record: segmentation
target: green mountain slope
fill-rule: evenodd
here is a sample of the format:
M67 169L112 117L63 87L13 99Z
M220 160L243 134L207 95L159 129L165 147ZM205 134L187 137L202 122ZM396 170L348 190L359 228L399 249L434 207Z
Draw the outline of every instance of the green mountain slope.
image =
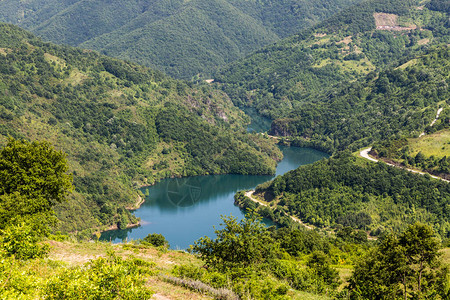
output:
M37 34L51 41L98 50L110 55L135 61L164 71L171 75L183 78L190 78L200 72L210 74L215 67L225 64L261 47L312 25L328 17L337 11L359 0L294 0L272 1L216 0L212 1L198 0L187 1L177 0L150 1L138 0L129 1L71 0L60 1L50 0L36 0L28 1L2 0L0 4L0 20L16 24Z
M101 50L101 52L111 56L127 58L142 64L150 64L159 68L171 75L178 77L192 76L203 71L210 72L216 65L222 65L238 58L251 51L276 40L277 36L273 32L266 30L260 22L246 15L225 1L221 0L207 1L195 0L189 2L189 5L176 14L134 30L136 22L140 23L140 18L121 28L109 34L103 35L82 44L82 47Z
M118 224L122 227L135 220L124 208L135 204L137 194L133 187L152 183L164 177L223 173L268 174L274 173L276 161L282 155L277 148L257 136L246 135L243 125L247 121L243 113L236 109L227 96L207 86L198 86L171 79L159 72L100 55L95 52L45 43L26 32L12 25L0 24L0 136L3 144L7 136L37 140L45 139L68 154L70 168L74 175L75 192L70 200L56 209L61 223L60 230L72 231Z
M434 119L439 107L445 108L439 119L439 123L448 128L448 117L450 93L450 50L448 45L429 50L426 54L411 60L396 68L390 68L377 74L372 73L363 79L323 96L318 97L317 101L305 103L287 114L286 118L275 119L272 125L272 134L295 136L298 144L311 144L319 148L325 149L331 152L348 148L353 151L377 141L404 136L418 136Z
M372 0L356 5L341 12L311 29L264 48L245 58L225 67L215 75L215 78L232 97L235 104L255 106L261 114L275 118L284 117L303 103L314 100L335 88L364 77L371 72L376 72L390 66L397 66L429 48L432 44L449 43L449 13L437 3L446 1L435 0L425 5L416 1Z
M345 226L368 231L375 235L379 235L385 232L400 231L410 224L417 222L430 224L442 238L448 238L450 234L449 212L447 208L450 198L450 185L446 182L417 174L379 163L374 163L355 157L348 152L342 152L332 158L301 167L257 188L259 194L265 195L275 212L265 209L268 216L273 218L275 214L286 213L296 216L306 223L322 228L341 228Z

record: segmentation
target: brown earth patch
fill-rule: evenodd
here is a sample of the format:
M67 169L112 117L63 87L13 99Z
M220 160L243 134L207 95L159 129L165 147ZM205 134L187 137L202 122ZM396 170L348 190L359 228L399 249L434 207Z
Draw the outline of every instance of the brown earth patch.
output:
M351 43L352 41L352 36L348 36L346 37L342 40L336 43L339 44L343 43L347 45Z
M373 15L375 19L376 28L379 30L401 31L406 30L413 30L417 28L417 26L416 25L412 25L408 27L405 27L399 26L398 21L398 16L394 14L382 13L374 13Z

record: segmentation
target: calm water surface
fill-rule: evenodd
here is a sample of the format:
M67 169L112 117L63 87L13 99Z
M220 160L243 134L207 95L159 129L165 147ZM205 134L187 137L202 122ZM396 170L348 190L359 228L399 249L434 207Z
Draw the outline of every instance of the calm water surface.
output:
M153 186L141 190L145 193L147 189L149 195L141 208L135 211L135 215L141 218L141 226L133 229L111 231L103 233L101 239L119 242L125 239L142 239L150 233L162 233L169 242L172 249L186 249L199 238L206 235L211 237L215 237L213 226L219 227L221 215L232 215L239 219L243 219L243 213L234 203L234 196L237 191L252 188L261 183L271 180L274 176L224 175L213 175L182 178L166 179ZM276 176L297 168L298 166L312 163L329 156L322 152L307 148L287 147L282 147L284 158L277 167Z
M268 131L271 127L272 120L268 118L261 116L257 113L256 109L252 108L243 108L243 110L247 115L251 117L252 120L250 125L248 125L247 130L247 132L264 132Z

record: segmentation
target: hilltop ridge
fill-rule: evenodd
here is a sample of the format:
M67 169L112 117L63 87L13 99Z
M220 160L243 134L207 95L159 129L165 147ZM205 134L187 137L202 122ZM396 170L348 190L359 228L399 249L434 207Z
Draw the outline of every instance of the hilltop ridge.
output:
M278 39L295 33L328 17L337 11L360 0L289 0L275 1L271 0L257 1L231 0L194 0L190 1L174 0L147 1L139 0L128 1L70 0L61 1L51 0L34 0L30 1L2 0L0 4L0 21L13 23L31 31L49 41L97 50L108 55L129 60L158 69L172 76L188 79L200 73L211 73L217 66L226 64Z

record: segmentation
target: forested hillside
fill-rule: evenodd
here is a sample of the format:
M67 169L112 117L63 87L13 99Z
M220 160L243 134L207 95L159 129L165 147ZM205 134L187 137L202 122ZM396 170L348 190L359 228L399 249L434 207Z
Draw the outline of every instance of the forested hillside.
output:
M281 152L267 141L255 135L246 135L243 125L247 121L243 113L235 108L227 96L206 86L195 86L189 83L173 80L159 72L100 55L94 52L46 43L13 25L0 24L0 132L2 145L8 136L18 139L45 140L67 153L70 170L74 176L75 191L68 201L55 207L61 222L59 228L65 232L112 225L123 227L135 221L124 207L135 205L137 194L134 188L170 176L180 176L227 173L256 174L273 174Z
M346 9L314 27L305 31L257 51L246 58L226 66L215 75L215 80L221 84L236 104L254 106L262 114L275 118L285 117L294 109L327 93L332 94L350 82L363 79L367 76L376 78L379 71L389 68L395 68L419 55L435 44L447 44L450 38L449 31L449 15L444 1L434 0L426 4L415 0L402 1L386 0L370 0Z
M273 1L215 0L211 1L199 0L188 1L176 0L151 1L145 0L122 1L76 0L36 0L28 1L2 0L0 4L0 21L16 24L37 34L50 41L98 50L105 54L134 61L148 66L155 67L175 77L189 78L201 72L208 74L216 67L232 61L263 46L313 25L345 7L360 0L291 0Z
M367 231L374 235L379 235L385 232L401 231L409 224L420 222L432 225L437 233L443 238L450 238L450 229L448 205L450 198L450 185L446 182L405 171L381 163L365 162L347 152L343 152L332 158L318 162L308 166L303 166L257 188L256 192L265 195L265 199L276 204L276 212L283 212L296 216L305 222L321 228L341 228L346 226ZM273 213L267 212L269 217L274 218Z
M301 105L287 114L285 118L274 120L271 131L275 134L294 136L294 143L311 145L332 152L338 150L348 149L355 151L374 142L402 136L417 136L426 129L435 117L439 107L445 108L437 121L444 127L448 126L448 102L450 94L449 86L450 82L450 50L448 45L431 49L425 54L411 60L396 68L390 68L377 74L372 72L362 80L352 83L318 98L314 101Z

